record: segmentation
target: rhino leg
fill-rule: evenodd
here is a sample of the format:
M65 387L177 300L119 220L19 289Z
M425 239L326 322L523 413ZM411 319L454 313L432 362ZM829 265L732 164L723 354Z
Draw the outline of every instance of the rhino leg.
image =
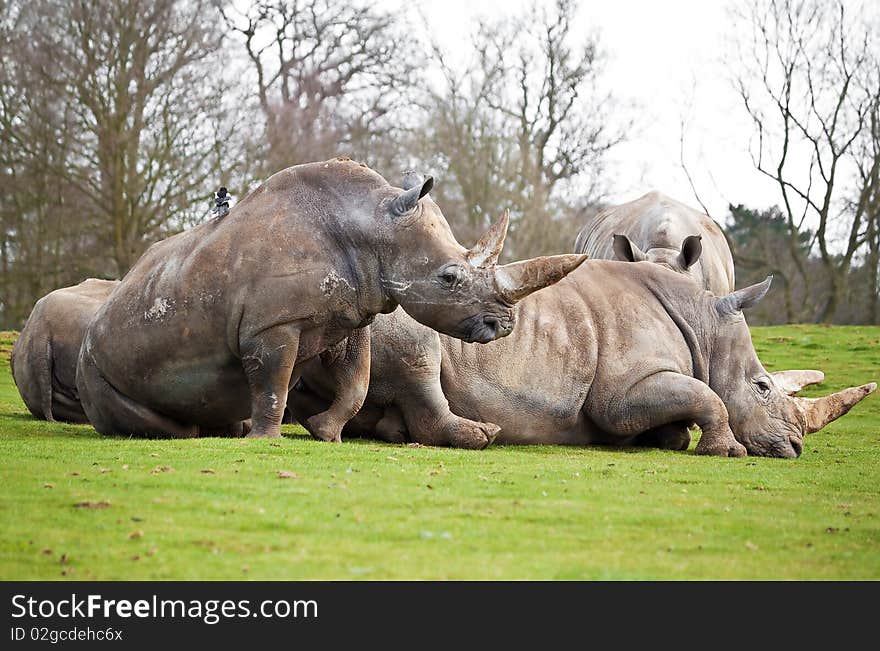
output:
M52 396L53 414L57 419L66 422L88 424L88 420L79 400L72 398L61 391L53 390Z
M696 449L697 454L738 457L746 456L746 448L736 441L728 423L728 412L720 398L705 383L688 376L668 371L664 371L645 378L629 389L622 400L617 401L615 407L607 412L604 419L614 433L626 436L638 435L653 429L685 423L695 422L703 432Z
M633 443L635 446L654 447L662 449L682 451L689 447L691 440L691 436L688 427L686 423L673 423L651 429L637 436Z
M263 331L258 335L241 342L240 346L242 363L251 393L251 414L252 428L247 436L253 438L276 438L281 436L281 421L284 413L291 378L296 361L300 334L299 329L289 324L283 324Z
M452 413L442 389L440 378L440 353L439 336L434 332L434 344L427 350L423 349L417 363L406 359L400 369L393 369L397 378L395 385L396 405L400 410L411 441L427 445L456 447L470 449L483 449L492 443L500 430L496 424L479 422L460 417ZM391 428L391 421L384 423Z
M352 332L344 343L341 351L325 351L321 356L321 362L336 388L335 398L327 409L303 421L303 425L314 438L325 441L341 442L342 429L347 422L356 415L363 405L369 388L370 372L370 330L368 326Z
M139 403L120 392L104 378L84 344L77 367L77 390L88 420L97 431L106 435L128 435L142 437L164 437L189 438L198 436L198 427L182 424Z
M386 408L381 418L376 424L374 428L375 435L381 440L393 443L404 443L408 441L408 434L405 420L400 410L394 406Z

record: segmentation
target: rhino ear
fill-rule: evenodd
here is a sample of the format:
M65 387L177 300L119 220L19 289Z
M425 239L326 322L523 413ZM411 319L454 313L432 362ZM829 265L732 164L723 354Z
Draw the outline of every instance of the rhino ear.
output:
M688 269L696 263L700 258L702 252L701 235L692 235L685 238L682 244L678 260L680 266L684 269Z
M392 214L399 216L405 215L414 209L417 205L420 199L427 195L433 187L434 181L432 176L426 176L423 182L414 184L409 188L404 190L392 199L391 208ZM405 176L404 183L410 182L410 179Z
M721 316L731 315L742 310L752 307L760 302L770 288L773 277L771 274L764 281L733 292L716 300L716 309Z
M637 262L646 260L646 255L637 245L630 240L628 236L620 234L614 234L613 239L613 250L618 260L629 262Z

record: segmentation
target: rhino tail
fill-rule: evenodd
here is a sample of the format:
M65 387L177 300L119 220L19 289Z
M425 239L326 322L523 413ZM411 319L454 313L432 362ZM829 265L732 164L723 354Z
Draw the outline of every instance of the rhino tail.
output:
M51 339L47 339L44 351L44 355L39 355L37 361L37 378L43 415L46 420L51 422L55 421L52 408L52 391L53 359Z

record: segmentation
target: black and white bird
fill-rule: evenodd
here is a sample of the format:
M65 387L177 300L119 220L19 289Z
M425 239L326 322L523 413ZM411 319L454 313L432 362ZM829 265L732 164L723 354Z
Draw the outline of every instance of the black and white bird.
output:
M224 217L229 211L229 203L232 197L228 192L226 187L220 187L214 196L214 205L212 212L215 217Z

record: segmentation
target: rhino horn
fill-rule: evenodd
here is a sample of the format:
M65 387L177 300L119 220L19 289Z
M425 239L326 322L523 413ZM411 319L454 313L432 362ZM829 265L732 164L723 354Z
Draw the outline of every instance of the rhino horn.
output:
M468 251L467 258L471 265L475 267L487 267L496 264L502 250L509 224L509 210L505 210L501 216L480 239L474 247Z
M752 307L760 302L769 289L772 282L773 276L769 275L764 281L735 291L716 299L716 309L721 316L727 316L748 308Z
M788 395L793 395L797 393L807 386L822 383L825 376L823 372L818 370L788 370L776 372L771 374L774 381L779 388Z
M565 254L561 255L545 256L504 265L495 268L495 276L497 287L503 299L509 303L514 303L534 292L557 282L584 262L589 256L582 254Z
M819 431L829 423L846 414L851 408L870 394L875 391L877 384L872 382L858 387L851 387L831 395L816 399L801 398L795 397L791 398L800 408L805 420L805 434L810 434Z

